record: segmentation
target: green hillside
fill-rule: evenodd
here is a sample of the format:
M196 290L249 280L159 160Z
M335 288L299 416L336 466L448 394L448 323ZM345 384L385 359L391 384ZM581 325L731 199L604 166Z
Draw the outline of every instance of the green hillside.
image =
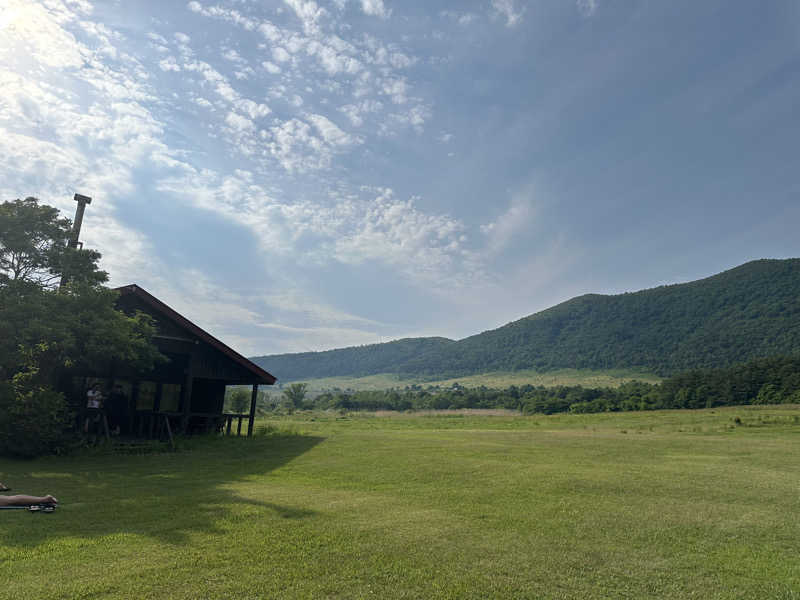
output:
M585 295L495 329L455 342L441 338L420 338L325 352L259 357L254 359L283 381L308 378L385 373L444 378L496 371L536 370L540 372L564 368L587 369L641 368L665 376L688 369L722 367L761 357L794 354L800 351L800 259L754 261L705 279L618 295Z
M434 354L455 342L446 338L433 337L429 338L407 338L384 343L345 348L326 351L273 355L250 358L256 363L270 371L282 382L313 378L342 377L359 377L384 373L397 373L396 367L412 360L416 356L423 354Z

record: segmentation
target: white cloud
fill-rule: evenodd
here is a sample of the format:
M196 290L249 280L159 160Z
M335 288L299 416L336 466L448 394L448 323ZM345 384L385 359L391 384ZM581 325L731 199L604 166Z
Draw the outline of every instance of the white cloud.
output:
M223 100L237 110L246 114L252 119L262 118L270 114L272 109L267 105L244 97L232 87L226 77L207 63L203 61L192 60L183 64L183 69L187 71L199 73L203 78Z
M384 19L390 17L391 11L386 9L383 0L361 0L361 6L364 13L371 16L377 16Z
M339 110L346 115L352 124L359 127L364 124L364 115L370 113L375 113L379 111L383 108L383 104L381 102L374 100L364 100L356 104L350 104L342 106Z
M91 195L97 200L86 216L83 237L88 246L99 249L103 255L102 266L110 272L112 285L146 277L157 265L146 236L121 223L115 211L119 198L136 192L135 171L142 169L182 174L191 169L163 140L164 127L146 106L155 98L147 83L148 75L138 60L110 45L122 37L104 26L83 19L89 8L83 4L50 0L43 6L12 2L8 25L0 38L0 131L0 168L6 198L31 193L71 214L75 204L69 200L75 191ZM78 29L98 44L105 61L74 35ZM34 19L36 27L29 27L28 19Z
M576 0L576 5L579 11L582 15L586 17L590 17L595 14L599 6L599 0Z
M306 122L298 118L293 118L270 127L266 146L271 155L289 172L302 172L330 167L333 156L344 148L361 141L345 133L323 115L311 114L306 117L313 125L314 129Z
M224 121L233 129L238 132L254 131L255 127L254 123L250 120L234 112L229 112Z
M248 79L256 73L251 67L247 66L239 70L234 71L234 75L237 80L244 80Z
M281 68L276 64L269 61L262 62L262 67L268 72L272 74L278 74L281 72Z
M333 146L342 146L352 144L356 142L355 138L345 133L331 121L322 115L314 114L310 114L307 118L316 128L327 143Z
M181 68L174 57L170 56L158 62L158 64L162 71L173 71L177 72L181 70Z
M514 0L492 0L491 5L496 14L505 18L507 27L513 27L519 24L522 20L525 10L524 8L516 9Z
M257 31L269 42L259 44L259 48L267 52L268 59L260 62L264 70L273 75L282 75L281 84L270 86L268 94L273 97L291 99L296 93L291 87L301 81L307 84L308 92L319 91L338 98L350 96L350 100L341 102L334 99L334 105L348 107L343 109L352 124L363 123L363 118L352 108L367 100L380 103L378 111L387 110L379 98L386 95L393 104L423 103L420 98L416 98L407 77L399 74L414 66L419 59L393 44L386 44L368 34L352 35L344 40L339 34L348 31L338 20L338 13L330 13L315 2L302 0L284 0L286 4L300 20L301 31L285 25L280 26L268 20L244 16L234 10L192 2L187 6L190 10L207 17L224 20L249 30ZM424 111L408 109L406 122L414 121L414 130L421 130L420 118L430 118L431 112L429 108ZM389 11L382 2L369 2L362 7L376 15L388 15ZM395 125L378 126L381 132L391 131ZM387 121L400 124L395 115L387 115ZM319 102L324 105L332 100L326 97ZM290 114L284 121L292 119Z
M161 35L154 32L150 32L146 35L152 40L158 42L162 45L167 45L169 42L162 36Z
M440 12L440 16L453 20L457 23L462 26L468 25L474 21L477 17L474 13L461 13L457 11L449 10L444 10Z
M408 87L405 78L388 78L382 81L382 92L391 98L392 102L396 104L403 104L408 101L407 92Z
M318 21L327 14L326 10L318 6L313 0L283 0L295 13L303 25L304 31L308 34L316 34L319 30Z
M281 63L291 60L291 55L282 47L277 47L272 49L272 55L273 59L279 63Z
M223 51L222 55L225 59L238 64L242 64L246 63L246 60L242 58L240 54L234 49L228 48Z
M488 246L491 253L495 254L503 250L517 234L529 227L531 220L536 213L529 193L520 193L512 196L508 209L491 223L481 226L481 230L487 236Z
M361 195L342 198L333 197L327 202L300 200L289 203L279 201L272 196L247 173L223 176L209 171L173 178L163 178L157 185L161 193L173 195L194 206L211 211L250 230L266 252L276 256L291 256L294 263L321 266L333 263L352 265L376 262L387 266L408 282L430 289L462 285L481 277L476 258L466 248L466 229L461 222L446 215L429 214L417 208L415 199L397 200L390 188L363 188ZM288 128L292 142L282 142L288 145L299 143L298 138L311 135L308 123L302 135L298 134L299 124L292 122ZM289 160L309 160L306 155L293 156L291 148ZM312 248L302 245L309 236L315 240Z

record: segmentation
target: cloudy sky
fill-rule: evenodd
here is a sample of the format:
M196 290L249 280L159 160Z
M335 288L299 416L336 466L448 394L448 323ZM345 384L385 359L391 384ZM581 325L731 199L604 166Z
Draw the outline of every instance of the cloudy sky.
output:
M413 0L214 0L178 1L0 0L0 200L34 195L73 216L75 191L92 197L81 238L102 252L113 285L137 283L245 354L316 350L422 335L464 338L586 292L615 293L703 277L755 258L800 256L800 4L795 0L755 2L720 0L465 0L436 2Z

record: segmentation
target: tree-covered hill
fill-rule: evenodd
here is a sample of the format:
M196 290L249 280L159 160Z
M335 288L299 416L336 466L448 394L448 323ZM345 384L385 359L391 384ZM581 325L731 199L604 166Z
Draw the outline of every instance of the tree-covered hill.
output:
M281 383L303 379L342 376L353 376L358 377L378 373L397 372L397 366L405 364L420 354L433 354L456 342L442 337L430 337L428 338L409 338L383 343L317 352L294 353L254 357L250 358L258 365L268 365L281 375L276 375Z
M800 259L754 261L702 280L611 296L589 294L579 297L498 328L455 342L441 338L421 338L325 352L260 357L255 360L276 374L282 381L338 375L364 375L384 372L451 377L483 372L528 369L584 368L601 369L639 367L667 376L687 369L724 367L756 358L800 353Z

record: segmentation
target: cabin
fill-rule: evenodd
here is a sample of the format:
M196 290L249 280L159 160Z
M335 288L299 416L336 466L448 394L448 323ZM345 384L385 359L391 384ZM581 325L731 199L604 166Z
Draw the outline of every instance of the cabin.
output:
M153 317L157 331L153 341L168 361L157 365L151 372L138 372L129 365L114 363L103 367L102 371L71 372L68 395L77 409L85 409L86 393L90 386L97 384L104 398L115 393L115 420L122 433L134 437L161 437L166 429L171 441L172 432L187 434L202 432L221 432L231 434L234 421L236 434L241 435L243 421L247 422L247 435L252 436L259 385L274 385L276 378L208 333L136 284L115 288L119 293L117 307L128 315L140 311ZM228 385L245 385L251 387L249 413L224 413L225 390Z

